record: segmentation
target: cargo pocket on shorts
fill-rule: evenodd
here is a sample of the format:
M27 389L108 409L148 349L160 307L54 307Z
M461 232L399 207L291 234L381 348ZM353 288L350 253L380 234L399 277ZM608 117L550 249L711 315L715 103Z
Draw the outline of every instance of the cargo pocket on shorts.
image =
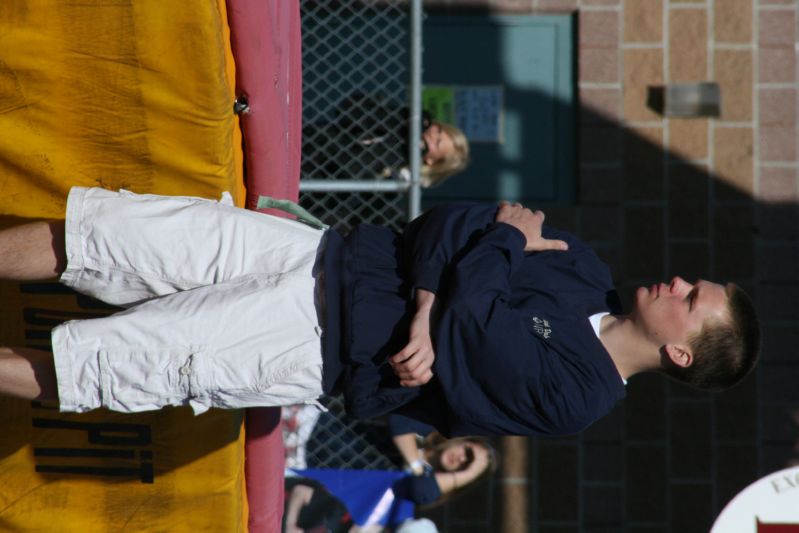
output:
M135 412L156 410L168 405L186 405L193 397L198 395L196 374L194 364L199 351L188 348L175 348L131 349L127 348L118 350L100 350L100 378L103 406L115 411L126 412Z

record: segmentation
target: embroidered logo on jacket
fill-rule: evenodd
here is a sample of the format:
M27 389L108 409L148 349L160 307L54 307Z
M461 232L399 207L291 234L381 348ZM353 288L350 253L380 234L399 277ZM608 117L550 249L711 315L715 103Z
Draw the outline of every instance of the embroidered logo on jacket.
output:
M532 317L534 332L545 339L549 339L552 333L552 329L548 321L537 317Z

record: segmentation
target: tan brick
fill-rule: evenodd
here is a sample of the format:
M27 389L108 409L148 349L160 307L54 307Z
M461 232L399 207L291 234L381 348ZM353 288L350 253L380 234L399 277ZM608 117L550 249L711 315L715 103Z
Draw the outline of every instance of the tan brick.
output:
M624 11L624 42L662 42L663 8L662 0L626 0Z
M590 204L617 204L621 199L622 168L617 168L583 168L580 172L580 185L579 192L581 205Z
M792 48L760 48L758 52L759 54L759 81L767 83L793 83L796 78L796 54Z
M566 12L575 10L578 6L578 0L539 0L538 9L545 11Z
M742 228L736 239L728 239L726 234L722 235L716 234L713 244L713 251L712 278L735 283L739 285L753 277L755 273L755 248L752 233L753 225L751 220L746 228Z
M628 128L627 131L662 151L664 148L663 127L639 127L637 128Z
M799 176L797 176L797 170L793 168L769 167L760 167L759 190L759 198L765 202L784 203L795 203L799 202Z
M707 0L669 0L669 3L673 5L684 4L705 4Z
M761 310L761 319L765 322L780 321L784 322L791 321L795 324L799 315L796 304L799 299L799 287L795 284L761 284L758 291L758 298ZM797 391L789 376L796 370L796 362L789 367L784 365L764 366L758 372L763 393L760 398L766 405L771 402L797 403L795 396ZM794 346L784 348L793 351Z
M610 124L603 127L585 127L581 129L580 144L580 152L582 163L619 163L621 156L621 151L622 141L621 130L618 125Z
M663 279L663 258L664 242L663 209L655 207L629 207L624 210L624 268L623 279L630 280L656 280Z
M579 16L580 45L585 47L604 48L619 47L619 15L618 11L580 11Z
M663 161L664 156L663 145L663 128L630 128L624 131L624 143L623 162L624 168L623 189L624 199L634 201L655 201L662 200L664 196L663 179L664 172Z
M687 160L703 159L707 157L708 151L708 140L709 122L705 119L671 119L669 122L669 137L667 146L670 154Z
M714 221L713 225L715 234L713 237L718 240L729 241L734 241L749 240L753 234L753 230L755 211L751 205L723 205L715 207L712 214Z
M496 0L490 1L482 0L484 5L490 5L490 9L498 13L518 14L535 12L535 0ZM477 0L471 0L472 3L467 5L472 5L476 8L479 8L480 4ZM464 2L459 2L459 7L463 7ZM440 3L440 0L436 0L436 4ZM427 5L428 0L426 0L424 5ZM450 5L450 7L456 7L451 5Z
M601 48L581 48L579 60L580 82L613 83L619 81L619 53L617 49Z
M620 239L620 210L618 206L584 206L581 208L580 225L580 237L584 240L590 242L602 241L609 242L618 242Z
M782 204L778 206L767 204L760 204L759 215L759 223L760 237L766 240L781 241L796 241L799 237L799 207L795 204Z
M752 52L748 50L715 50L715 79L719 84L721 92L721 120L736 121L746 121L752 119L752 93L753 79Z
M751 222L747 230L746 239L738 240L727 240L717 234L713 243L714 253L714 265L712 278L722 280L726 282L736 282L740 284L740 281L752 278L755 270L754 249L754 241L751 235L752 227Z
M578 213L580 208L576 206L548 206L546 213L546 219L552 221L552 227L561 228L571 233L577 233L578 227Z
M609 122L618 122L621 117L621 89L614 89L580 88L580 118L582 123L587 124L600 124Z
M652 86L663 86L663 49L632 49L624 51L624 76L623 81L624 115L626 121L643 120L661 120L660 116L647 107L648 88Z
M795 40L795 18L796 14L795 10L764 10L760 12L759 42L760 46L771 47L793 47Z
M715 33L714 37L716 42L741 43L747 43L751 41L752 37L752 0L723 0L718 2L714 2L714 23Z
M708 238L708 218L707 214L708 204L708 174L706 166L682 165L669 165L667 181L668 187L667 205L669 210L669 236L673 238Z
M699 9L675 9L670 12L669 33L669 74L671 82L699 81L707 79L707 15L705 10Z
M715 189L717 198L723 200L735 200L753 196L753 134L751 128L732 128L716 127L714 133L714 173L718 181Z
M796 103L797 93L795 89L768 89L764 88L759 91L758 99L759 101L759 122L761 126L771 125L784 126L790 126L796 123Z
M797 277L797 273L799 273L799 247L781 244L771 244L759 243L757 250L758 279L765 281L787 282L796 283ZM791 328L794 330L793 335L799 343L799 328Z
M698 279L708 279L710 273L709 256L709 245L702 243L674 243L669 246L670 252L668 273L665 279L669 279L672 276L679 276L687 280L692 281Z
M784 162L794 162L796 159L796 130L795 126L769 126L760 128L759 143L761 161Z
M612 276L616 276L614 280L620 276L622 271L622 262L623 252L621 248L621 239L613 243L592 243L592 247L603 262L608 265ZM592 426L592 429L596 428L598 426Z

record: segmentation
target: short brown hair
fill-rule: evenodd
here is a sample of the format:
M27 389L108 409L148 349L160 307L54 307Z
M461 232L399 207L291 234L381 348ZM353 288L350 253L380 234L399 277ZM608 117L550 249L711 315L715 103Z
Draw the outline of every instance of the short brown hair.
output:
M741 382L756 365L760 349L760 328L754 305L748 295L738 285L730 284L727 289L729 318L723 321L706 322L699 333L695 334L688 342L695 358L689 367L681 367L671 364L662 369L664 373L675 380L701 390L715 392L727 389Z

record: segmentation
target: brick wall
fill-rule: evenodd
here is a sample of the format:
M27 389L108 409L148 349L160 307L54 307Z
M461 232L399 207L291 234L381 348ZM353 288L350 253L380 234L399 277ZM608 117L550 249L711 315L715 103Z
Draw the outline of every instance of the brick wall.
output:
M755 375L736 390L715 396L698 393L655 376L635 377L628 386L628 398L614 413L577 438L530 441L530 532L706 532L725 504L743 487L767 473L787 466L799 456L799 182L797 172L797 4L792 0L438 0L427 5L455 11L474 6L506 12L575 12L578 19L580 120L579 205L548 211L548 222L575 231L594 245L613 270L625 302L638 285L679 275L733 281L750 291L760 308L765 338L762 364ZM665 119L646 105L650 86L701 80L718 81L723 97L719 119ZM450 519L451 531L497 531L501 521L501 488L497 482L437 513ZM494 525L478 526L480 517Z

